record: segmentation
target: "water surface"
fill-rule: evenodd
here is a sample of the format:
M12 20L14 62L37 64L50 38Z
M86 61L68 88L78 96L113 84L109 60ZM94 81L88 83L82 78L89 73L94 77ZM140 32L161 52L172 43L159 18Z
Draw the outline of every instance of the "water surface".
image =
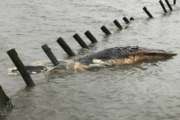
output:
M60 36L64 38L72 47L77 52L81 49L72 37L75 32L79 33L86 42L90 43L83 34L86 30L90 30L97 38L99 42L89 51L91 52L101 50L106 48L118 46L137 45L145 47L162 49L179 53L180 51L180 10L179 3L175 6L173 6L174 12L164 17L163 12L159 5L158 1L154 0L126 0L113 1L105 0L25 0L7 0L1 2L0 23L0 47L1 51L0 64L0 72L1 78L0 83L11 98L16 107L12 110L7 117L8 120L63 120L162 120L178 120L180 116L180 83L179 79L180 67L179 63L180 59L179 55L170 60L156 63L146 63L139 65L127 66L123 66L115 68L103 69L93 72L87 72L49 79L43 74L34 75L32 76L37 86L30 90L24 89L25 86L21 76L8 76L7 69L13 66L11 61L6 54L6 51L11 48L15 48L26 65L36 61L49 61L41 49L41 45L47 43L52 49L56 56L60 59L64 59L66 55L63 50L59 47L55 41ZM122 16L133 17L136 19L128 28L122 31L118 31L111 21L118 19L123 25ZM142 10L142 6L147 6L152 13L155 19L147 21L147 17ZM106 38L99 28L105 24L114 34Z

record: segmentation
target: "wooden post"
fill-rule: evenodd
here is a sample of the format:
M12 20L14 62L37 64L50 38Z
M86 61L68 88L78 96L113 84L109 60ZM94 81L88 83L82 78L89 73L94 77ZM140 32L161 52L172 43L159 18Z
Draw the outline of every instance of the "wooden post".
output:
M153 18L152 14L150 13L146 7L143 7L144 12L150 17L148 18Z
M131 23L130 22L127 17L124 17L122 18L125 23L127 24Z
M123 28L122 26L116 18L113 22L121 31Z
M167 11L165 7L163 2L162 1L162 0L159 1L159 2L165 14L166 12L167 14Z
M107 28L107 27L103 25L101 28L101 29L106 35L110 35L111 33Z
M82 48L84 48L88 49L89 47L88 46L78 34L77 33L73 35L73 37L79 44Z
M97 39L93 36L91 32L89 30L84 33L89 40L93 43L97 43Z
M170 11L174 11L173 10L168 0L165 0L166 3L170 10Z
M12 50L7 51L7 53L13 62L14 64L17 68L24 80L27 86L27 87L31 87L35 86L35 85L31 77L27 71L24 65L18 56L18 55L15 49L10 49Z
M0 107L1 107L5 107L10 100L10 99L5 93L2 87L1 86L0 84ZM0 108L0 109L1 109L2 108Z
M57 42L63 49L68 55L68 56L72 57L76 55L66 42L65 42L63 38L59 37L57 40Z
M41 47L47 56L50 60L54 66L58 65L59 63L57 59L54 54L53 54L51 50L48 46L49 45L45 44L41 46Z
M130 17L130 21L134 21L134 17Z

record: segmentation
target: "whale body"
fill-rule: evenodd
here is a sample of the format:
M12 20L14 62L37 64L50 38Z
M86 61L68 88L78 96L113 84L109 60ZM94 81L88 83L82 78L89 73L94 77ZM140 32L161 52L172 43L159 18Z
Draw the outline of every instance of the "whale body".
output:
M127 46L125 47L116 47L105 49L101 51L87 55L82 57L61 61L60 60L58 65L50 69L50 70L44 66L25 66L25 68L30 74L44 72L44 71L48 71L48 74L56 74L71 73L83 71L90 70L93 68L98 68L117 65L123 65L140 63L145 62L150 62L162 60L166 60L171 58L176 55L176 53L168 52L163 50L157 49L150 49L142 47L134 46ZM14 69L10 69L11 73L17 73L17 69L16 68Z
M151 49L135 46L128 46L126 47L116 47L103 50L99 52L88 55L79 59L79 61L82 65L83 64L89 65L87 64L92 64L94 59L98 59L105 62L112 62L112 64L132 64L140 62L144 62L160 60L165 60L171 58L177 54L169 52L163 50L155 49Z
M155 49L151 49L135 46L128 46L126 47L116 47L105 49L101 51L84 56L73 60L68 60L61 63L49 71L50 74L61 74L67 72L74 72L85 71L95 67L103 67L116 65L120 65L133 64L145 62L150 62L162 60L166 60L171 58L177 54L170 52L168 52L163 50Z

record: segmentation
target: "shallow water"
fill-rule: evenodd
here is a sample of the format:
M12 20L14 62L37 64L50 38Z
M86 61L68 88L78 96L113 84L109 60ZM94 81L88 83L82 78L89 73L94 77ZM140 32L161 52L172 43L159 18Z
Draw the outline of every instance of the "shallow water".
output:
M96 51L111 47L118 46L137 45L145 47L162 49L179 53L180 49L179 45L180 31L180 6L178 2L176 6L173 6L174 12L164 17L163 12L156 0L130 0L126 1L122 0L117 1L101 0L36 0L7 0L1 2L0 23L0 47L1 51L0 62L0 72L1 78L0 83L11 98L16 107L12 110L7 117L8 120L60 120L149 120L178 120L180 116L180 91L179 82L180 65L179 63L180 59L179 55L170 60L156 63L146 63L138 65L128 66L123 66L115 68L103 69L92 72L87 72L49 79L43 74L34 75L32 76L37 86L30 90L24 89L25 86L21 76L8 76L8 68L13 67L13 64L6 54L6 51L11 48L15 48L26 65L34 62L48 60L41 49L41 45L47 43L55 54L59 59L63 59L67 56L62 49L57 45L56 40L59 36L63 37L72 47L77 52L81 49L71 36L75 33L79 33L87 43L90 43L83 34L86 30L90 30L97 38L99 42L95 46L91 48L90 52ZM112 22L116 18L122 23L122 16L133 17L136 19L132 24L122 31L118 31ZM101 25L106 25L114 34L106 38L100 30ZM142 10L142 6L147 6L152 13L155 19L147 21L147 17Z

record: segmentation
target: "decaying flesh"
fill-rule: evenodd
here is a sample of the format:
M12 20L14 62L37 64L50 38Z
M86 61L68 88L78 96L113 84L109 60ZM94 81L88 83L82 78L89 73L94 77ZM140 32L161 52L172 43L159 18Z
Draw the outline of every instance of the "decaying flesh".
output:
M140 63L145 62L150 62L154 61L163 60L169 59L176 55L176 54L162 50L154 49L149 49L136 46L129 46L125 47L116 47L107 49L82 57L68 60L60 61L59 60L59 65L49 70L44 66L40 65L41 66L25 66L25 67L30 74L43 72L44 71L48 71L48 74L60 74L69 73L80 72L88 70L95 68L99 68L109 66L119 65L132 64ZM11 72L9 73L18 73L17 69L11 69Z
M117 65L134 64L144 62L150 62L154 61L163 60L169 59L176 55L176 54L169 52L163 51L165 50L151 49L143 48L136 46L130 46L126 47L117 47L106 49L102 51L85 56L74 60L70 60L64 61L62 64L60 61L60 64L54 68L50 70L49 71L50 74L61 74L67 72L79 72L83 71L96 67L101 67Z

